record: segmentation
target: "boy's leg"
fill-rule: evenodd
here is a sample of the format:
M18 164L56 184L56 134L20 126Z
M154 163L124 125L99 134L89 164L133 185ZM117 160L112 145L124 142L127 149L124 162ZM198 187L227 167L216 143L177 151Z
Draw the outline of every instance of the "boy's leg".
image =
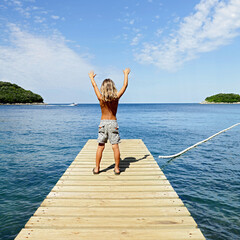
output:
M103 143L99 143L98 146L96 154L96 166L94 170L94 172L97 172L95 173L99 172L100 168L100 164L102 156L103 151L105 147L105 144Z
M120 154L119 145L117 144L113 144L112 147L114 154L115 163L115 167L114 169L116 173L119 173L120 171L119 167L120 161Z

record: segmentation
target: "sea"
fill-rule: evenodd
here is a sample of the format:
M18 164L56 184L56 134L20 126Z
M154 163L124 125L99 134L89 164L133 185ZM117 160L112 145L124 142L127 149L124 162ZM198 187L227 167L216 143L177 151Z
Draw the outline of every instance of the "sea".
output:
M240 122L240 104L214 104L204 105L195 103L182 104L120 104L117 115L121 139L142 139L197 223L206 239L240 239L240 126L235 127L228 131L223 133L174 159L159 159L158 155L169 155L174 154L222 130ZM0 106L0 239L14 239L45 198L85 144L88 139L96 139L101 113L99 104L81 104L74 106L67 104L49 104L24 106L8 105Z

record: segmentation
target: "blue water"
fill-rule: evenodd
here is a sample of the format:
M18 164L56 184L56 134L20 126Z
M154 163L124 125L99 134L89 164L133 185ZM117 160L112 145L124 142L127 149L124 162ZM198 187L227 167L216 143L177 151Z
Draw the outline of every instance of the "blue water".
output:
M118 116L121 138L141 138L147 146L179 195L186 205L207 239L240 239L240 130L240 125L222 134L179 157L169 162L164 159L157 159L158 155L168 155L176 153L197 142L211 135L240 121L240 105L211 105L189 104L120 104L118 112ZM96 138L100 114L100 109L98 105L86 105L72 107L59 105L49 106L0 106L0 224L1 228L0 239L13 239L36 210L89 138Z

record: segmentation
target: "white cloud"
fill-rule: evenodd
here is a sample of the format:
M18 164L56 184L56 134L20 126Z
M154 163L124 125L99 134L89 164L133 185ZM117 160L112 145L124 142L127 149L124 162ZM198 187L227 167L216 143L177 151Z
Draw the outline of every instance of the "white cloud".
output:
M46 21L46 18L38 16L35 16L34 18L34 22L37 23L42 23Z
M163 43L155 44L151 44L145 43L141 53L136 55L136 58L139 62L153 64L162 69L170 70L175 70L186 62L198 57L201 53L215 50L220 47L229 44L233 38L239 35L240 23L240 0L230 0L226 1L220 0L201 0L200 3L195 6L195 12L184 18L179 24L179 29L167 38Z
M129 24L132 25L134 24L135 20L133 19L129 21Z
M48 11L44 10L40 11L41 14L47 15L48 13Z
M60 18L60 17L56 15L52 15L51 18L55 20L61 19Z
M32 10L39 10L39 7L35 6L34 7L33 5Z
M123 35L123 39L126 40L128 40L129 37L127 36L129 35L124 33Z
M20 28L13 24L9 24L10 31L9 42L9 46L0 46L0 80L9 81L20 85L27 89L36 90L39 92L47 92L49 93L43 96L46 101L67 101L66 96L71 96L70 91L75 92L79 90L78 100L80 97L80 92L89 84L87 72L93 68L91 64L87 60L75 52L67 46L66 41L62 35L56 33L48 37L37 36L21 30ZM55 99L50 96L54 94ZM61 96L57 95L61 92Z
M24 7L24 2L26 2L26 0L25 1L21 0L22 1L18 0L7 0L9 1L4 1L5 6L13 7L14 10L18 12L23 16L26 18L30 18L31 16L31 8L29 7Z
M159 28L160 29L157 29L155 33L157 37L158 35L158 37L163 33L163 29Z
M15 4L16 6L22 6L22 2L17 0L12 0L12 3ZM11 1L10 1L11 2Z
M4 0L3 5L0 5L0 8L8 8L13 10L20 14L23 17L27 19L29 19L33 18L34 22L40 24L46 21L46 17L52 18L52 19L56 20L60 19L64 21L66 19L64 18L54 14L50 15L50 13L48 11L41 7L35 5L35 0Z
M131 45L134 45L132 46L137 45L138 45L139 41L142 36L143 35L139 33L137 34L136 35L132 40Z
M142 30L139 28L132 28L132 31L136 33L140 32Z
M1 5L0 3L0 9L7 9L7 6L5 5Z
M173 20L174 24L175 23L179 22L180 18L181 17L175 17Z

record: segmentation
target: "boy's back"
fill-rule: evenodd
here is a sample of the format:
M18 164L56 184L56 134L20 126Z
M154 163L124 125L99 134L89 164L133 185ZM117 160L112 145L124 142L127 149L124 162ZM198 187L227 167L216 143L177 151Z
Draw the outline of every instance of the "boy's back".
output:
M106 102L102 100L100 100L100 105L102 114L101 119L102 120L115 120L117 119L116 116L118 105L118 99L108 102Z

